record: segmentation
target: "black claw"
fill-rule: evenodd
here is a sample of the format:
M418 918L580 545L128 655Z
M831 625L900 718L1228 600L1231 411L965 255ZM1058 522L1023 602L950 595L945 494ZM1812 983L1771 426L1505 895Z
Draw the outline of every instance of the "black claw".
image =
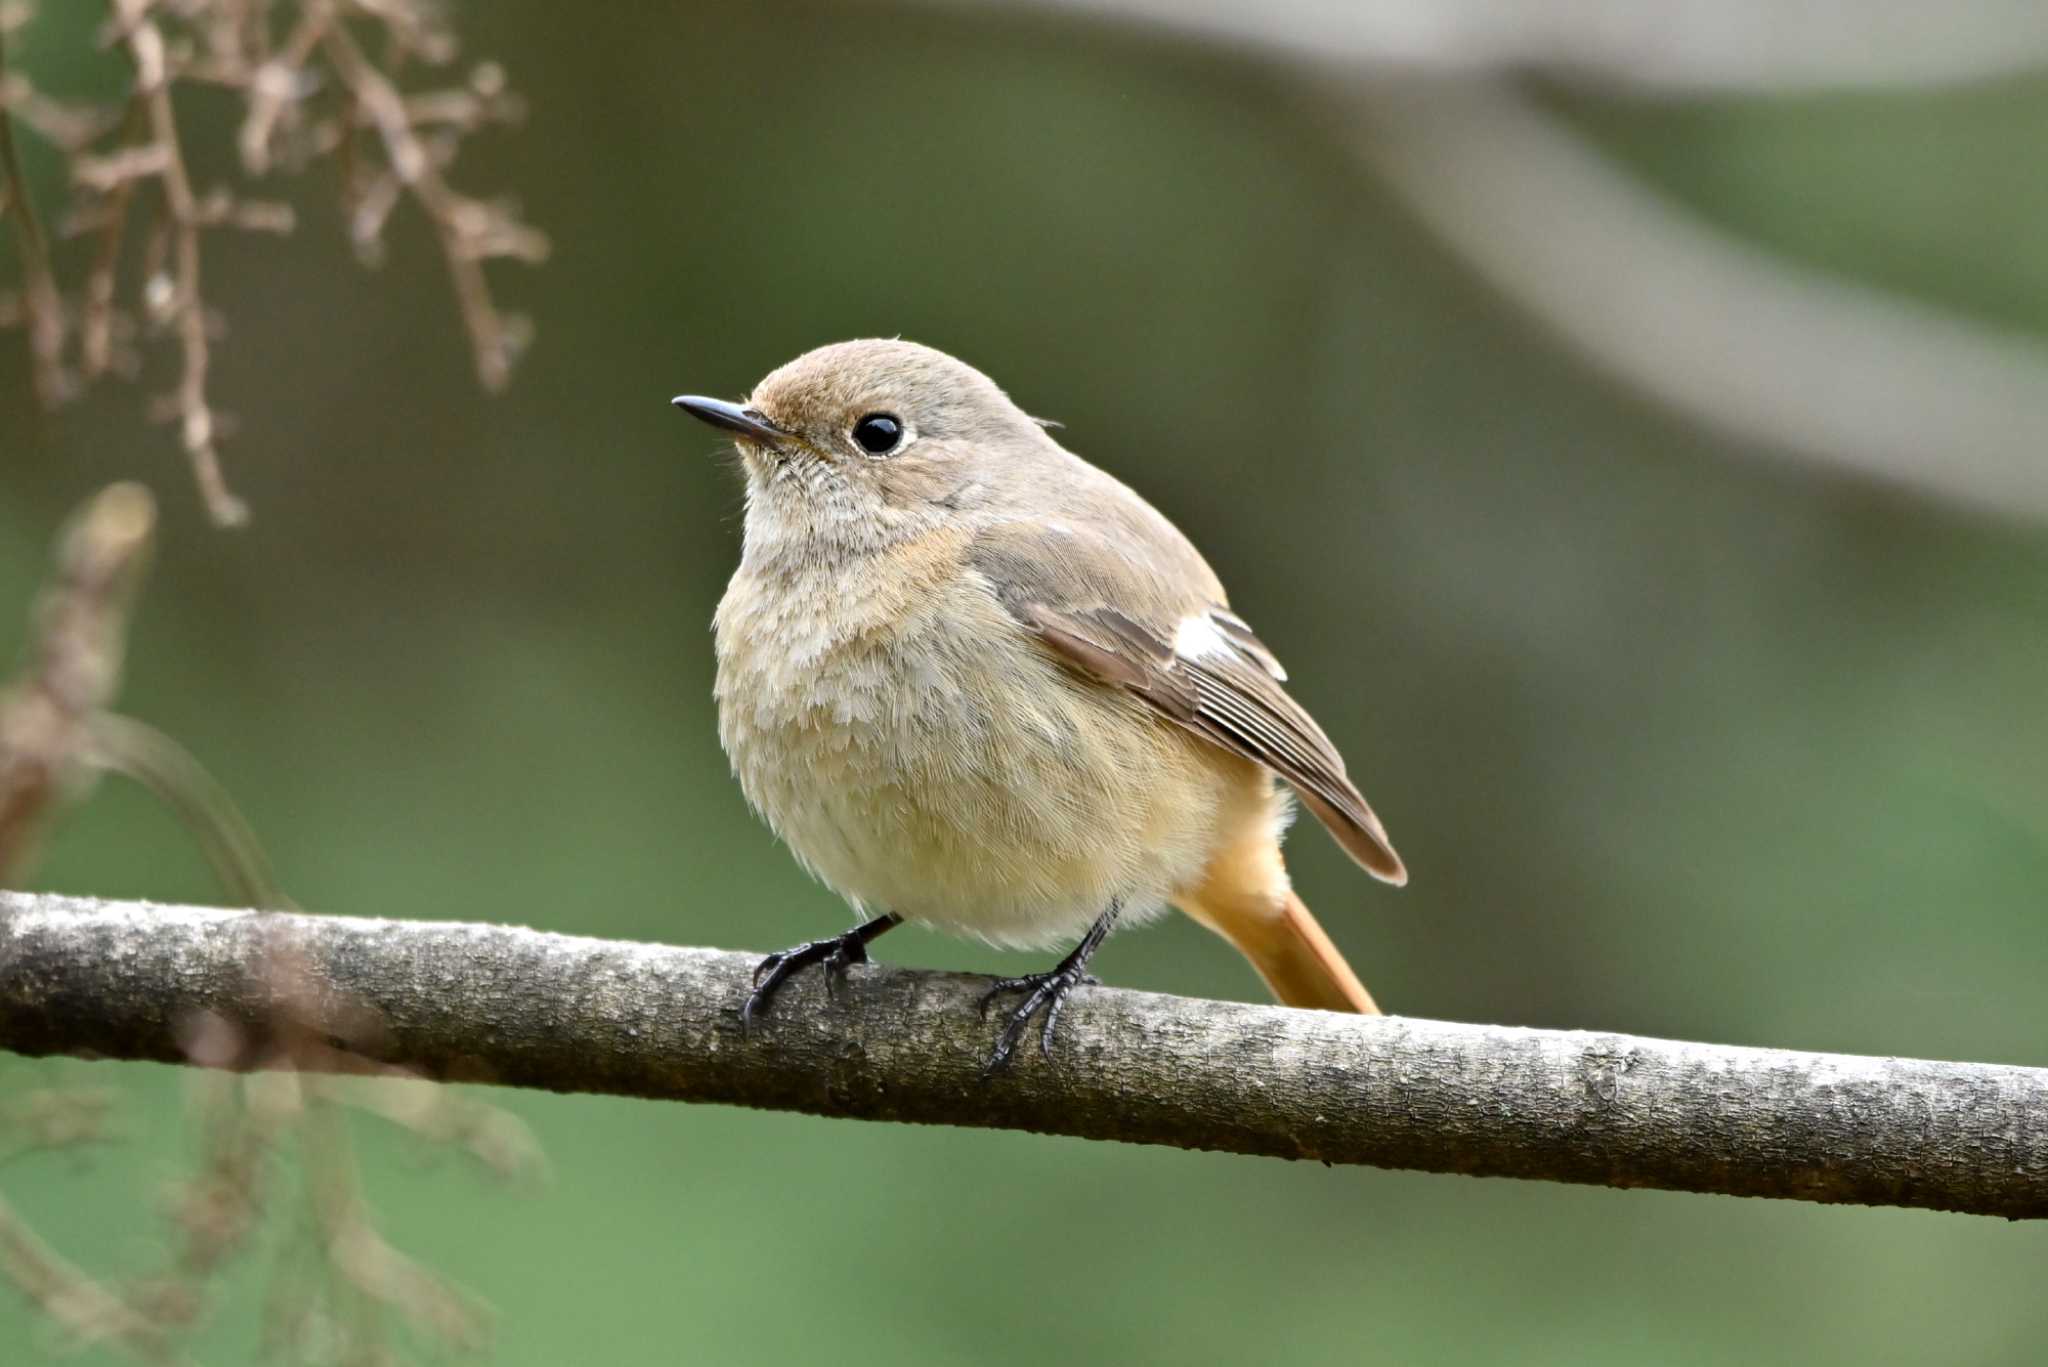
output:
M1066 1000L1066 995L1063 991L1052 996L1046 1007L1040 1038L1040 1048L1041 1058L1049 1061L1051 1056L1051 1045L1058 1019Z
M978 1011L981 1019L987 1019L991 1002L1000 995L1008 991L1019 990L1029 985L1029 980L1020 978L1007 978L996 981L979 1000Z
M795 951L781 951L768 955L756 965L751 976L752 986L756 989L760 988L764 974L780 970L783 964ZM807 945L801 948L811 947Z
M851 964L869 962L864 943L855 940L851 942L842 939L823 961L826 977L828 996L837 1001L844 995L846 975Z
M752 971L752 990L739 1013L742 1032L749 1030L756 1012L765 1009L776 992L792 976L805 967L823 963L827 972L828 992L835 996L843 989L843 979L850 964L868 962L867 942L901 922L901 918L890 913L838 936L812 941L766 956Z
M1087 963L1113 925L1120 909L1114 902L1071 953L1049 972L999 980L982 997L979 1010L985 1019L992 999L1007 992L1021 991L1026 994L1022 1003L1012 1012L998 1036L991 1056L981 1075L985 1080L1007 1066L1031 1018L1042 1008L1045 1014L1040 1036L1040 1056L1049 1062L1052 1039L1066 998L1077 986L1097 984L1098 980L1084 970Z
M1096 981L1074 968L1063 965L1048 972L997 981L983 996L980 1006L985 1019L992 999L1009 992L1024 992L1024 999L1010 1014L998 1036L990 1059L983 1072L984 1078L1008 1066L1016 1047L1034 1016L1043 1010L1044 1018L1040 1034L1040 1055L1048 1060L1056 1025L1067 996L1074 988Z

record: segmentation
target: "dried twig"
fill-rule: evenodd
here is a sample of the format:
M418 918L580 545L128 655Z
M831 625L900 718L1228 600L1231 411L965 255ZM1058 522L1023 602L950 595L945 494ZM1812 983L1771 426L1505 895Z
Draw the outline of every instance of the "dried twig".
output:
M154 501L140 485L120 484L101 492L78 513L60 539L53 578L36 605L30 644L19 679L0 691L0 886L26 869L39 836L56 806L77 796L92 774L93 726L112 699L119 683L129 611L147 561L155 520Z
M422 123L459 130L476 122L487 102L499 95L502 82L494 67L481 68L476 98L407 103L362 52L345 27L329 24L321 40L339 77L384 142L391 177L417 200L435 227L471 340L479 381L490 390L502 389L531 332L523 318L498 312L482 272L484 260L506 256L537 264L548 254L547 238L519 222L512 210L454 194L440 172L442 156L429 149L417 130ZM381 224L381 215L367 221Z
M104 192L95 231L96 241L93 258L86 275L84 305L80 328L81 361L86 379L91 382L115 367L116 305L117 278L135 183L133 178L125 178ZM121 125L125 137L143 118L142 102L130 99ZM83 165L74 168L74 174L83 178Z
M175 1187L172 1214L180 1242L166 1272L144 1285L136 1297L154 1322L183 1330L197 1323L204 1305L204 1288L227 1260L246 1246L277 1202L272 1168L279 1157L297 1157L304 1217L292 1225L265 1308L267 1350L299 1356L315 1343L343 1361L376 1360L386 1354L384 1312L392 1309L415 1331L446 1347L475 1350L489 1342L489 1314L482 1304L388 1243L378 1232L360 1183L344 1115L358 1108L447 1142L459 1142L501 1175L528 1176L538 1170L539 1150L512 1117L470 1099L449 1099L445 1106L421 1104L414 1075L334 1042L376 1038L381 1028L373 1014L308 973L290 921L268 921L261 951L250 963L249 990L267 1003L259 1017L236 1021L203 1009L181 1014L179 1034L188 1061L245 1075L216 1077L204 1093L205 1153L197 1174ZM479 1133L504 1136L497 1151L466 1139Z
M186 167L171 95L167 53L163 34L149 16L155 0L116 0L116 18L136 71L136 97L146 109L151 136L146 167L129 171L126 175L153 174L161 184L167 205L175 258L175 284L168 304L161 311L176 327L181 353L181 375L173 395L183 446L192 462L199 489L217 523L236 525L247 519L247 506L226 488L217 453L217 420L206 389L210 352L201 286L200 213Z
M29 340L36 393L44 406L54 406L72 395L75 384L64 363L64 347L67 329L63 303L51 263L47 237L34 205L14 134L12 108L17 102L7 71L7 25L0 22L0 202L12 224L23 277L21 303Z
M23 667L17 679L0 692L0 886L24 874L35 850L36 839L57 807L82 795L101 772L120 773L143 785L185 823L220 878L237 899L256 906L289 907L258 840L226 792L188 752L156 728L110 711L120 682L130 615L149 557L156 517L154 500L141 485L114 484L84 504L60 537L51 581L37 602Z
M174 1190L169 1212L178 1235L164 1270L134 1287L109 1287L68 1264L0 1203L0 1274L69 1334L123 1348L149 1361L171 1361L178 1337L202 1322L213 1277L262 1227L275 1204L277 1159L296 1156L307 1217L293 1226L291 1264L301 1275L276 1280L267 1309L272 1347L300 1356L316 1344L350 1362L388 1358L386 1311L438 1343L474 1349L488 1337L488 1316L477 1302L392 1247L378 1234L361 1192L342 1116L357 1109L469 1153L497 1174L523 1177L539 1170L539 1150L517 1121L490 1106L424 1086L407 1071L363 1056L336 1042L377 1036L375 1013L332 991L308 971L290 922L277 920L250 966L249 990L269 1004L260 1020L231 1020L203 1011L182 1014L175 1026L190 1061L248 1072L244 1078L210 1075L202 1089L202 1161ZM257 839L223 788L170 736L109 710L120 676L126 626L151 542L155 506L140 485L116 485L89 502L60 539L55 573L37 605L23 674L0 698L0 883L22 872L49 817L105 770L135 778L186 824L228 888L255 906L289 907ZM104 1131L105 1095L42 1090L0 1107L0 1157L95 1139Z
M208 388L219 316L208 307L202 286L205 243L215 229L290 232L294 217L286 205L252 199L239 188L195 185L175 100L180 85L229 89L245 102L234 145L250 179L331 156L340 164L350 238L360 259L374 264L390 211L405 197L416 203L435 228L484 387L502 389L532 330L524 318L499 309L485 275L485 262L508 257L531 263L545 259L549 242L506 204L475 199L455 191L446 174L465 138L486 127L518 121L524 111L495 62L478 63L459 86L411 93L400 91L399 74L410 61L446 65L457 53L454 38L432 0L107 0L106 42L126 56L132 79L122 99L103 107L76 108L47 98L0 53L0 204L21 243L23 290L0 317L28 327L39 396L52 404L102 376L136 369L124 345L136 316L175 339L179 378L155 410L175 422L207 507L218 523L240 522L248 509L227 487L218 450L228 422ZM62 220L69 233L92 238L77 308L69 310L11 140L16 121L64 153L76 201ZM124 311L124 259L139 236L131 306ZM357 31L382 37L382 53L371 57ZM65 364L75 334L78 365Z
M0 1279L13 1284L50 1320L81 1346L108 1342L149 1363L167 1363L179 1360L164 1329L134 1308L121 1296L62 1257L34 1232L5 1201L0 1198Z

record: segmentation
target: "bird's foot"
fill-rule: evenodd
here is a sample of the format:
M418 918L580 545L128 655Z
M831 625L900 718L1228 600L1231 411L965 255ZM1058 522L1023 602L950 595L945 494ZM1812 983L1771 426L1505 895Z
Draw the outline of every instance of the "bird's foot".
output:
M1086 965L1110 931L1120 911L1120 902L1113 901L1107 910L1097 918L1083 939L1055 968L1047 972L999 980L984 995L979 1006L984 1019L994 998L1008 992L1024 992L1024 1000L1011 1014L998 1037L996 1046L981 1076L986 1079L1006 1066L1032 1017L1043 1008L1044 1018L1039 1041L1041 1057L1049 1061L1052 1038L1067 996L1078 986L1097 984L1097 980L1086 972Z
M789 978L806 967L822 964L827 972L828 991L837 994L849 965L868 962L867 943L881 933L899 923L901 918L889 914L837 936L810 941L766 956L756 967L752 976L753 987L739 1014L743 1032L751 1027L755 1014L766 1007L774 995Z
M983 1071L984 1078L1006 1068L1033 1016L1043 1010L1044 1015L1039 1042L1040 1055L1049 1060L1051 1043L1066 997L1078 986L1098 984L1098 979L1087 973L1079 963L1064 961L1051 971L998 980L984 995L979 1006L985 1019L992 1001L1004 993L1021 992L1025 998L1010 1014L997 1039L993 1053Z

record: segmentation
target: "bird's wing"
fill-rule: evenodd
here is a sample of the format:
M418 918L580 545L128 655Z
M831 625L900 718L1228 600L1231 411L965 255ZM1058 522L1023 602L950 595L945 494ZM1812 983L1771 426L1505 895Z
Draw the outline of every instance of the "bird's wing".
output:
M1145 506L1149 518L1126 521L1113 538L1070 525L1004 523L984 530L970 556L1014 618L1067 665L1108 686L1120 688L1205 740L1264 765L1286 780L1344 849L1366 870L1389 883L1405 883L1406 872L1377 816L1349 779L1342 758L1314 719L1280 687L1286 671L1242 619L1225 607L1221 588L1194 548L1164 519Z

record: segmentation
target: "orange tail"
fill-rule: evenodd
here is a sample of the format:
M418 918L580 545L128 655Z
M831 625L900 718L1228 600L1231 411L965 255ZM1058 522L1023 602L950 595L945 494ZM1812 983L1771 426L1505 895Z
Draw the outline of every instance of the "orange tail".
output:
M1290 1006L1377 1015L1380 1009L1300 898L1289 889L1280 898L1228 888L1224 880L1212 877L1198 894L1180 899L1180 909L1230 942L1250 961L1279 1001Z

